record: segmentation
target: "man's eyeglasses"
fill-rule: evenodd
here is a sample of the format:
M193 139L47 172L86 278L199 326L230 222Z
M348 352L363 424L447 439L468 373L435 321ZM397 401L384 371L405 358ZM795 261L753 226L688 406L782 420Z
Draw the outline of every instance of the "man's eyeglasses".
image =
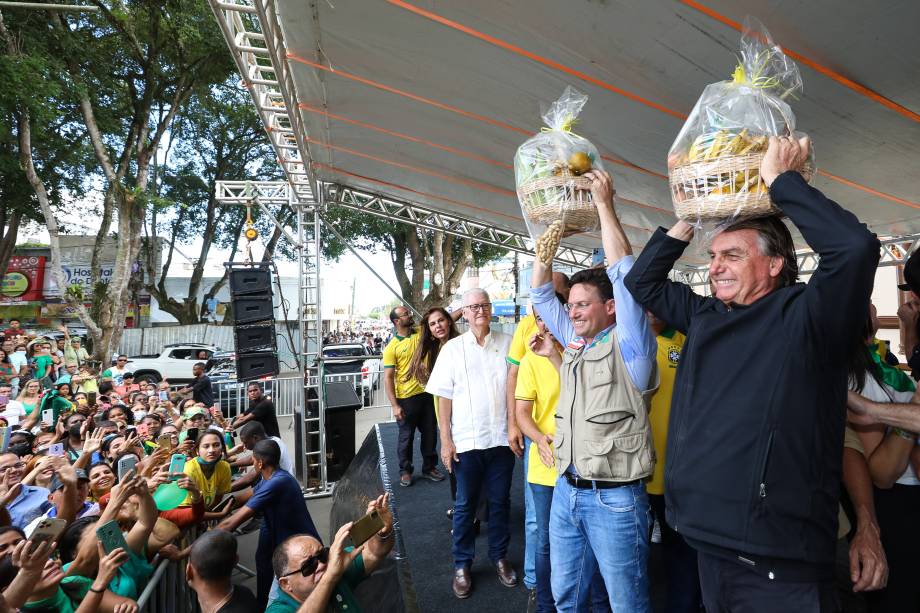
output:
M591 302L586 302L566 303L563 305L566 312L570 312L573 310L582 310L587 308L591 305L597 303L604 303L601 301L589 301Z
M125 359L117 359L116 361L120 363L127 362L127 360Z
M324 564L328 562L329 551L329 547L323 547L315 554L304 560L299 569L289 572L280 576L279 579L293 575L299 572L305 577L312 575L316 570L320 562Z
M23 462L17 462L17 463L3 467L0 467L0 474L4 474L10 470L21 470L27 465Z
M468 309L472 312L477 313L483 311L491 310L493 304L489 303L481 303L477 304L467 305L463 307Z

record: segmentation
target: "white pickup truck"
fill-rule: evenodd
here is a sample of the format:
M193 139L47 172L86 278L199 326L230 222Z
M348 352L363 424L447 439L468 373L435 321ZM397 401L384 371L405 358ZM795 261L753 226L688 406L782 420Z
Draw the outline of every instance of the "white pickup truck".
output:
M127 370L135 375L135 382L145 381L156 382L166 379L171 383L179 383L191 381L194 377L192 370L195 363L202 362L207 362L209 357L215 352L220 351L220 348L212 345L196 343L184 343L166 345L160 353L134 356L128 356ZM208 358L199 357L202 352L206 353Z
M323 358L331 359L323 363L326 381L354 380L355 391L363 400L366 407L372 403L375 391L379 389L381 383L382 361L378 355L368 350L366 346L360 343L338 343L323 345L322 352Z

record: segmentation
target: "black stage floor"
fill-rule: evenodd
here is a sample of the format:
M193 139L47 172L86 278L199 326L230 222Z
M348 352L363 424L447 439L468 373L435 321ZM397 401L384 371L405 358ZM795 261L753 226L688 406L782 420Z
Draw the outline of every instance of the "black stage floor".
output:
M476 558L472 568L473 590L469 599L459 600L453 594L451 586L453 571L451 524L445 513L452 505L448 480L436 483L418 477L418 468L412 487L402 487L398 484L399 468L396 454L397 424L380 424L380 432L382 449L397 511L403 545L420 611L427 613L437 613L485 611L526 611L528 593L522 583L513 589L502 586L487 557L487 538L484 530L476 540ZM511 507L510 522L512 534L507 557L523 577L523 529L524 519L523 496L523 466L519 459L516 466L511 492ZM414 465L420 468L422 463L416 436Z
M386 468L381 472L389 478L388 488L395 500L403 551L399 552L410 574L419 611L426 613L497 611L526 612L528 593L521 582L516 588L507 588L501 585L487 557L487 538L485 528L476 541L476 559L472 568L473 591L469 599L459 600L454 596L451 587L453 569L451 523L445 511L452 506L448 481L435 483L416 476L411 487L398 486L399 470L396 456L397 424L379 424L380 450ZM524 518L523 491L523 463L517 460L511 491L511 537L508 558L523 578ZM653 545L651 555L652 595L654 610L663 611L664 597L659 546ZM416 436L413 465L421 467L421 457Z

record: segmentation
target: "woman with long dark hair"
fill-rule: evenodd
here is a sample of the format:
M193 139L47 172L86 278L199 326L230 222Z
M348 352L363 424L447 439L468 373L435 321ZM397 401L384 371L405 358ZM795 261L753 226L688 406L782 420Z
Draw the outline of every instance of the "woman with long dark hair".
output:
M406 378L414 378L424 387L427 383L440 351L443 346L447 341L460 335L453 318L449 312L444 307L432 307L423 314L419 342L411 360ZM452 470L448 472L452 499L456 499L456 478ZM448 518L452 518L453 508L447 511ZM437 417L437 398L435 398L435 412Z
M423 315L419 343L412 357L409 368L405 376L406 380L414 378L424 386L427 382L441 348L447 341L460 335L460 334L450 313L442 307L432 307Z

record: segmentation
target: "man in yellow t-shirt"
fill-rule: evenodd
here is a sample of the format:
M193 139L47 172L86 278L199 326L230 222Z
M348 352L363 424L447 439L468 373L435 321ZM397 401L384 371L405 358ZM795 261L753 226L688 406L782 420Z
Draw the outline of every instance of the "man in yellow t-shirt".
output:
M438 455L436 450L437 430L433 399L416 379L408 376L409 366L419 341L419 333L413 330L414 322L411 312L407 307L399 306L390 311L390 319L394 326L394 336L384 349L383 359L385 390L399 428L397 452L400 469L400 485L406 487L412 485L414 434L419 429L421 453L423 458L422 477L435 481L442 481L445 477L437 468Z
M646 486L651 510L660 527L665 571L667 611L688 612L698 612L701 607L701 594L698 576L696 551L685 542L682 536L673 530L666 521L664 487L666 445L674 383L685 336L648 312L650 325L657 338L657 362L660 381L658 389L652 397L649 417L657 460L653 474Z

